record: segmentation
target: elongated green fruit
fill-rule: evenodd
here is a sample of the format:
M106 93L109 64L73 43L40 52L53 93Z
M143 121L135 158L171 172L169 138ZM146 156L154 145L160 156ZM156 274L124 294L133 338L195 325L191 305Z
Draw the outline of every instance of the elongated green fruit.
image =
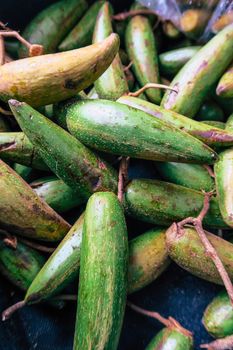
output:
M32 168L16 163L13 166L13 168L17 174L21 177L27 182L31 181L33 176L33 172L34 173Z
M50 241L58 241L62 239L68 231L71 226L64 220L43 201L40 198L21 177L0 159L0 194L1 192L0 201L0 223L1 227L6 229L10 232L35 239Z
M127 290L128 245L126 225L121 205L116 197L113 193L107 192L105 193L96 193L89 199L85 214L80 267L80 277L78 297L78 305L73 350L79 350L98 349L113 350L117 349L120 334L123 321Z
M131 18L127 26L126 31L125 37L126 45L126 49L131 61L133 62L133 68L137 79L141 86L143 86L148 83L159 83L158 58L157 52L153 30L151 25L149 19L144 16L136 16ZM146 89L146 94L150 101L159 104L161 100L161 91L158 89Z
M156 225L162 225L167 226L188 217L196 217L200 212L203 207L204 197L203 193L189 188L169 183L156 180L150 180L138 179L130 182L126 189L124 206L127 214L140 220L152 223ZM210 202L210 209L204 220L204 224L210 227L217 228L228 228L221 216L217 199L213 197Z
M225 119L224 113L220 106L215 102L211 100L208 100L204 102L197 114L197 117L194 119L201 121L205 120L216 121L224 121Z
M226 291L222 291L216 296L208 306L205 311L203 317L202 322L207 332L215 338L222 338L233 334L233 309L230 301Z
M228 26L220 32L197 52L192 59L188 61L175 77L170 86L177 90L177 92L167 91L164 95L161 104L164 108L177 112L191 118L195 116L196 112L198 111L212 86L221 76L232 60L233 54L233 24Z
M199 51L201 47L199 46L189 46L191 47L186 47L172 50L167 52L161 53L159 56L159 64L161 71L161 73L169 76L177 74L182 67Z
M78 206L84 202L83 198L79 196L77 192L75 192L72 188L68 186L61 180L54 176L42 178L31 183L30 185L37 194L41 198L52 208L58 213L62 213L67 211Z
M59 51L65 51L74 49L86 46L91 44L92 40L93 33L98 13L101 7L104 3L104 1L98 1L95 1L93 5L89 7L87 11L81 19L77 24L65 38L60 44L58 48Z
M144 350L192 350L193 348L193 341L192 337L188 333L186 334L175 328L171 328L167 327L161 330L151 341Z
M166 232L166 242L169 255L178 265L196 276L211 282L222 285L223 283L218 271L211 258L206 254L205 249L195 229L193 228L184 228L181 234L178 230L177 224L173 223ZM208 232L206 232L207 238L216 250L218 255L225 267L231 280L233 281L233 244L219 237Z
M102 74L100 78L95 81L94 84L96 90L100 98L115 100L128 92L128 86L119 54L117 54L114 59L112 63L106 71ZM93 39L93 43L101 42L113 32L111 20L111 5L106 1L102 6L98 14L94 30Z
M176 113L172 111L165 110L164 108L138 98L127 96L123 96L116 101L138 109L139 109L149 114L182 130L183 130L211 146L232 145L233 143L233 131L221 130L218 128L204 124L186 117L180 114Z
M43 45L44 49L44 53L52 53L56 51L57 47L61 41L65 36L72 28L75 24L78 19L82 16L86 9L87 9L88 5L86 0L62 0L55 3L46 8L37 15L29 24L23 32L23 37L31 43ZM27 57L27 49L21 44L19 51L19 57Z
M80 264L80 256L84 214L81 216L48 260L36 277L27 292L25 300L28 304L32 303L36 303L48 298L65 288L69 283L77 278ZM165 229L160 229L156 228L149 231L137 237L129 242L129 255L128 278L128 293L132 293L141 289L153 281L166 269L170 262L166 249L165 240Z
M85 199L89 197L93 192L111 190L114 192L117 190L117 175L114 169L83 145L66 131L45 117L25 103L21 103L15 100L9 100L10 107L22 129L29 138L32 143L39 151L45 162L54 173L69 186Z
M19 242L17 242L17 248L13 249L6 246L3 241L0 241L0 270L1 274L5 276L11 283L19 288L24 291L26 291L44 264L46 259L36 251L26 246Z
M9 132L10 130L9 124L7 123L6 118L5 118L0 115L0 133L5 132Z
M112 34L102 42L83 48L65 52L39 56L27 58L11 62L0 67L0 75L1 79L0 86L0 98L7 102L11 97L29 103L33 106L37 107L52 104L69 98L74 96L80 91L89 86L106 70L113 60L119 48L119 39L117 34Z
M215 185L214 182L206 168L200 165L195 164L191 164L168 162L161 162L156 164L156 168L158 172L161 176L163 180L179 185L194 189L200 191L209 192L213 190Z
M138 158L154 160L202 163L212 163L216 157L214 151L204 144L190 135L162 121L157 119L146 113L125 105L116 102L104 100L85 100L72 105L67 113L67 124L69 131L83 143L93 148L110 153Z
M14 162L27 166L37 169L44 170L49 170L48 166L45 163L41 157L38 152L23 132L0 132L0 156L2 160Z
M224 74L220 80L217 87L216 91L217 95L221 96L225 98L233 98L233 65L230 66L230 67Z
M212 126L216 128L218 128L224 130L225 128L225 123L220 121L210 120L203 120L202 123ZM232 131L228 129L227 131Z

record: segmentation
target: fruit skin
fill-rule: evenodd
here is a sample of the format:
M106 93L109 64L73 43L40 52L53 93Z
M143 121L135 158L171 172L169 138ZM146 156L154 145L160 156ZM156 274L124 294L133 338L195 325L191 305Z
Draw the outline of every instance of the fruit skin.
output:
M217 103L211 100L208 100L204 102L197 114L197 117L194 119L201 121L207 120L214 121L221 121L221 122L225 120L225 118L223 110L219 107Z
M34 239L49 241L58 241L62 239L68 231L70 227L70 225L34 193L34 192L30 187L20 176L1 160L0 161L0 226L10 232Z
M175 328L171 328L165 327L167 328L164 328L158 333L156 335L147 346L144 350L168 350L166 349L173 350L192 350L193 348L193 341L192 337L184 334Z
M19 288L24 291L26 291L44 264L46 260L43 256L36 251L17 241L17 248L15 249L6 246L3 241L0 241L0 270L1 274L5 276L11 283Z
M60 126L66 130L67 130L66 115L69 108L72 104L78 101L83 99L83 95L82 97L79 93L78 95L70 99L56 103L53 106L53 111L54 117L53 121ZM88 99L89 97L89 96L90 92L88 95Z
M83 198L78 196L78 193L73 190L68 186L61 180L54 176L44 177L33 181L30 185L37 195L42 199L52 208L59 213L63 213L69 211L69 210L78 206L84 202Z
M119 48L119 39L117 34L112 34L101 43L91 45L80 49L64 52L45 55L27 58L11 62L0 67L0 98L6 102L11 98L17 99L26 102L35 107L44 106L67 99L74 96L80 91L89 86L106 70L113 60Z
M66 118L69 131L78 139L89 147L102 151L110 153L138 158L153 160L202 163L212 163L217 155L210 148L190 135L162 121L155 118L144 112L117 102L104 100L87 100L77 102L70 107Z
M117 349L119 339L122 326L126 301L127 287L128 247L127 230L122 207L114 193L106 192L93 194L87 204L84 221L83 237L81 253L79 289L78 294L78 305L74 341L74 350L100 349L111 350Z
M217 95L218 95L224 98L233 98L233 63L223 75L218 84L216 91Z
M142 87L147 83L158 83L159 81L158 58L154 35L152 27L150 23L149 19L144 16L135 16L131 18L127 26L125 36L125 43L127 52L130 59L133 63L133 69L138 82ZM161 91L158 89L148 89L145 93L151 102L159 104L161 100Z
M212 127L224 130L225 128L225 123L220 121L210 120L203 120L202 123L212 126ZM231 130L226 130L229 131Z
M192 59L188 61L175 77L170 86L177 90L179 92L166 91L160 104L166 109L172 110L188 117L193 118L201 106L212 86L221 76L232 60L233 52L233 24L227 27L220 32L199 50Z
M200 212L203 206L204 198L204 194L201 192L181 186L162 181L154 180L137 179L133 180L127 185L125 194L124 203L125 209L127 214L140 220L158 225L168 226L174 222L177 222L188 217L196 217ZM210 208L204 220L204 225L214 228L229 228L223 220L220 213L217 198L212 198L210 202Z
M39 44L43 45L45 54L55 52L59 44L64 37L72 28L88 7L88 4L86 0L62 0L55 3L46 8L36 15L36 16L27 26L21 35L32 44ZM28 53L27 49L22 45L20 45L18 52L20 58L27 57Z
M196 164L190 164L170 162L161 162L156 164L156 169L160 175L163 180L169 182L186 187L196 190L201 191L209 192L213 190L215 186L213 178L211 177L206 168L200 165Z
M123 69L123 68L118 52L113 61L109 67L94 83L96 91L100 98L112 100L116 100L121 96L128 93L129 89ZM93 43L101 42L113 32L112 23L111 17L112 9L111 5L107 2L105 2L100 9L97 17L93 35Z
M168 110L144 100L137 98L129 96L123 96L116 101L118 102L136 108L145 112L149 114L182 130L183 130L207 144L212 146L233 145L233 130L226 130L224 131L214 126L209 126L195 120L193 120L175 112Z
M159 65L161 72L161 74L164 74L169 76L173 76L178 73L181 68L200 50L201 46L191 46L189 47L184 47L165 52L160 54L159 57Z
M75 191L76 191L81 198L86 199L94 192L99 191L106 191L110 190L117 192L117 175L114 169L90 150L83 145L66 131L45 117L28 105L14 100L10 100L9 104L21 128L29 138L33 145L38 149L41 156L45 162L54 173L56 175Z
M35 174L32 168L16 163L15 163L12 168L13 168L15 172L27 182L31 181L33 177Z
M23 132L0 132L0 156L2 160L15 162L36 169L43 170L49 170L48 166L45 163L41 157L38 152Z
M82 235L83 227L84 213L83 213L47 261L32 283L27 292L25 299L28 304L32 303L36 303L46 299L62 290L72 281L77 279L79 271ZM148 231L130 241L129 242L129 255L128 278L128 293L132 293L141 289L153 281L166 269L170 262L166 249L165 238L165 228L156 228Z
M169 255L171 259L184 269L198 277L211 282L222 285L223 282L216 267L211 258L206 254L205 249L195 229L193 228L184 228L181 235L178 231L176 222L168 228L166 235L166 243ZM233 281L233 244L213 234L206 232L206 236L217 252L217 253L225 267L231 280Z
M89 45L91 44L92 40L93 33L98 13L105 1L101 1L97 0L99 1L95 1L93 5L89 7L87 11L81 19L77 24L64 39L60 44L58 48L59 51L64 51L71 50Z
M222 338L233 334L233 309L226 291L222 291L215 297L205 310L202 321L203 324L208 333L215 338Z

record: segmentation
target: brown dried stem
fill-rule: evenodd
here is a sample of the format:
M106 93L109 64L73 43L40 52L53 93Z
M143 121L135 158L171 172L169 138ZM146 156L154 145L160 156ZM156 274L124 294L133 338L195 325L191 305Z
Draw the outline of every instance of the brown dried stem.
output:
M152 15L157 16L157 13L155 11L148 9L140 9L136 10L133 10L120 13L117 14L112 16L112 19L119 21L122 21L130 17L132 17L138 15Z
M23 299L23 301L21 301L11 306L2 312L2 321L4 321L10 318L14 312L15 313L18 310L22 308L26 305L26 303Z
M150 88L159 88L173 91L174 92L178 93L179 92L175 89L163 84L153 83L148 83L145 85L140 89L135 92L132 92L128 93L128 96L137 97L146 90Z
M129 70L133 64L133 61L129 61L131 62L126 66L125 66L123 70L124 70L124 72Z
M9 234L7 234L7 237L3 239L3 241L5 244L7 246L13 249L16 249L17 248L17 244L18 242L16 236L12 236Z
M144 308L139 307L132 303L128 301L127 300L127 304L130 308L139 313L146 316L151 317L155 319L164 325L169 328L174 328L178 330L184 334L188 336L192 336L192 333L188 330L182 327L179 322L174 319L175 318L169 317L167 319L162 316L157 312L153 312L148 310L142 309Z
M30 241L23 238L20 238L19 240L26 245L36 250L47 253L52 253L54 252L56 248L50 247L45 246L37 243L35 242Z
M0 36L0 65L3 65L5 62L5 49L4 40L2 36Z
M231 281L227 272L224 266L215 249L210 242L207 237L202 225L203 220L209 209L210 199L214 192L208 192L210 193L205 193L204 202L203 208L197 218L189 217L183 220L177 224L178 234L182 235L183 226L187 224L192 224L195 228L200 238L205 249L206 255L210 257L215 265L217 269L225 287L232 305L233 307L233 287Z
M210 350L228 350L233 349L233 335L220 339L216 340L208 344L203 344L199 346L202 348L204 348Z
M208 165L203 165L204 168L208 171L209 175L213 178L215 178L215 176L214 172L210 166Z
M38 44L32 44L23 38L17 31L9 30L8 29L6 30L0 31L0 36L3 37L14 37L18 40L27 48L28 48L29 54L30 57L35 56L42 55L43 53L43 46Z
M0 113L7 116L13 116L13 113L10 111L3 109L0 105Z
M122 203L125 190L125 187L128 180L128 173L129 157L122 157L120 164L119 170L118 185L118 198L121 203Z

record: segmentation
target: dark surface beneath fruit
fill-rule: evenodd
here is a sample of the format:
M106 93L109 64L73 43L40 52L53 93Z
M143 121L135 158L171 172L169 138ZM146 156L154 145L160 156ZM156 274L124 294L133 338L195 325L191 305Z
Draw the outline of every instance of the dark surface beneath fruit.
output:
M195 349L199 349L200 344L211 340L201 323L203 312L207 305L221 288L192 276L175 265L171 265L167 272L151 285L132 295L128 299L136 304L145 308L158 311L164 316L173 316L185 327L194 332L195 336ZM48 350L52 349L61 350L71 350L72 348L75 319L76 303L70 301L64 310L56 311L45 305L34 306L28 307L18 312L9 320L0 325L0 349L15 350ZM124 324L119 346L119 350L143 350L153 337L162 327L158 322L135 313L127 308ZM32 16L47 5L56 2L49 0L28 0L20 1L9 0L0 2L1 19L15 29L22 29ZM14 288L4 279L0 278L0 311L24 297L20 292L14 292ZM131 162L131 177L155 177L149 162L138 161L136 167L135 162ZM128 220L129 232L141 233L152 226L147 224ZM116 11L125 9L130 1L112 1L115 5Z

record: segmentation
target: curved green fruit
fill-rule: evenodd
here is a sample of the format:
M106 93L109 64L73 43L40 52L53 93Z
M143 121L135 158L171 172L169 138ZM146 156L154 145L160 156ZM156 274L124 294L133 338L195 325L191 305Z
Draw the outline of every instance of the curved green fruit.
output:
M94 83L96 91L100 98L115 100L128 92L128 86L119 54L118 52L113 61L109 67ZM107 2L105 2L100 9L96 21L93 37L93 43L101 42L113 32L112 26L111 15L111 5Z
M146 101L134 97L128 96L122 96L117 102L136 108L145 112L149 114L182 130L183 130L207 144L211 146L233 145L233 131L227 130L224 131L220 129L213 126L209 126L197 121L193 120L175 112L167 110L161 107Z
M153 30L151 25L149 19L144 16L136 16L131 18L127 26L125 36L126 45L126 49L130 59L133 63L133 69L138 82L143 86L148 83L159 83L158 58L157 52ZM159 104L161 100L161 91L158 89L147 89L145 92L150 101Z
M212 127L220 129L225 130L225 123L220 121L210 120L203 120L202 123L212 126ZM227 131L232 131L228 129L227 129Z
M224 98L233 98L233 66L232 64L224 74L220 80L217 87L216 91L217 95L218 95Z
M204 102L197 114L197 117L194 119L201 121L205 120L216 121L224 121L225 119L224 113L220 106L218 106L218 104L213 101L209 100L208 100Z
M226 122L225 126L226 130L228 130L233 131L233 113L231 114L230 114Z
M76 103L72 105L67 113L67 123L69 131L82 142L92 148L110 153L138 158L153 160L169 161L203 163L212 164L216 156L215 152L207 146L187 133L151 116L144 112L136 109L116 102L104 100L84 100Z
M151 341L144 350L192 350L193 348L193 340L191 336L187 334L182 333L182 332L175 328L170 328L166 327L161 330Z
M62 180L60 180L54 176L45 177L32 182L30 185L34 191L42 199L52 208L59 213L63 213L82 204L84 201L82 197L79 197L78 193L74 191L71 187L67 186Z
M82 16L86 9L87 9L88 5L86 0L62 0L51 5L40 12L29 24L23 32L22 36L32 44L39 44L43 45L44 49L44 53L52 53L56 51L57 47L61 41L65 36L72 28L75 24L78 19ZM27 49L21 45L19 49L19 57L27 57Z
M77 191L80 197L87 199L93 192L100 191L112 190L113 192L117 191L117 175L114 169L105 162L90 150L83 145L66 131L45 117L28 105L14 100L10 100L9 104L20 126L32 143L39 151L45 162L54 173L56 175L75 191Z
M26 291L44 264L46 259L36 251L26 246L19 242L18 241L16 250L6 246L3 241L0 241L0 270L1 274L5 276L11 283L19 288L24 291Z
M156 168L158 172L163 180L169 182L186 187L200 191L210 192L214 189L215 185L213 178L210 175L206 168L200 165L195 164L191 164L168 162L161 162L156 164Z
M34 280L27 292L25 299L27 303L36 303L48 298L53 295L56 294L77 278L79 270L83 224L84 215L81 216L45 264ZM170 262L166 249L165 238L165 229L155 228L137 237L129 242L129 255L128 278L128 293L132 293L141 289L153 281L166 269Z
M226 291L223 291L217 295L208 306L205 311L203 317L202 322L205 328L209 334L215 338L222 338L233 334L233 309L230 301Z
M113 193L107 192L105 193L96 193L89 199L85 214L80 266L80 278L78 296L78 305L73 350L79 350L98 349L113 350L117 349L122 326L126 301L127 287L128 249L127 231L123 211L117 197Z
M183 228L182 233L178 232L177 224L173 223L168 229L166 233L166 243L169 256L180 266L194 275L211 282L222 285L223 282L215 265L211 257L206 254L205 249L195 229L193 228ZM218 255L225 267L231 280L233 281L233 244L219 237L208 232L205 234L212 245L216 250Z
M152 223L156 225L161 225L166 226L170 225L174 222L180 221L188 217L196 217L200 212L203 207L204 199L204 193L181 186L156 180L146 180L138 179L130 182L126 188L124 205L127 214L140 220ZM210 208L204 219L204 224L213 228L226 228L228 227L223 220L220 213L217 198L212 198L210 202Z
M32 168L16 163L13 166L14 171L27 182L31 181L34 172Z
M161 70L161 73L169 76L177 74L182 67L200 50L201 46L189 46L191 47L187 47L176 49L162 53L159 56L159 66Z
M104 1L101 1L97 0L99 1L95 1L93 5L89 7L87 11L81 19L77 24L65 38L60 44L58 48L59 51L65 51L74 49L86 46L91 44L95 25L97 16L99 11L101 7L104 3Z
M161 104L165 109L168 109L184 115L191 118L195 116L213 85L221 76L232 60L233 54L233 24L228 26L220 32L199 50L192 59L188 61L175 77L170 86L177 90L177 92L167 91L164 95Z
M53 117L54 122L63 128L67 130L66 115L69 108L72 104L78 101L83 99L83 95L82 97L79 93L78 95L70 99L56 103L53 106L53 111L54 119ZM90 93L88 94L88 98L90 98L92 97L89 97Z
M0 67L0 98L7 102L10 98L14 98L26 102L35 107L44 106L67 99L74 96L80 91L89 86L109 67L119 49L119 39L117 34L112 34L101 43L94 44L87 47L75 50L64 52L27 58L11 62Z
M35 239L50 241L58 241L62 239L68 231L70 227L70 225L56 213L43 201L40 198L21 177L0 159L0 194L1 192L0 201L0 226L6 229L10 232Z
M38 152L23 132L0 132L0 158L6 161L16 162L25 166L28 166L32 168L43 170L49 170L48 166L45 163L41 157Z

